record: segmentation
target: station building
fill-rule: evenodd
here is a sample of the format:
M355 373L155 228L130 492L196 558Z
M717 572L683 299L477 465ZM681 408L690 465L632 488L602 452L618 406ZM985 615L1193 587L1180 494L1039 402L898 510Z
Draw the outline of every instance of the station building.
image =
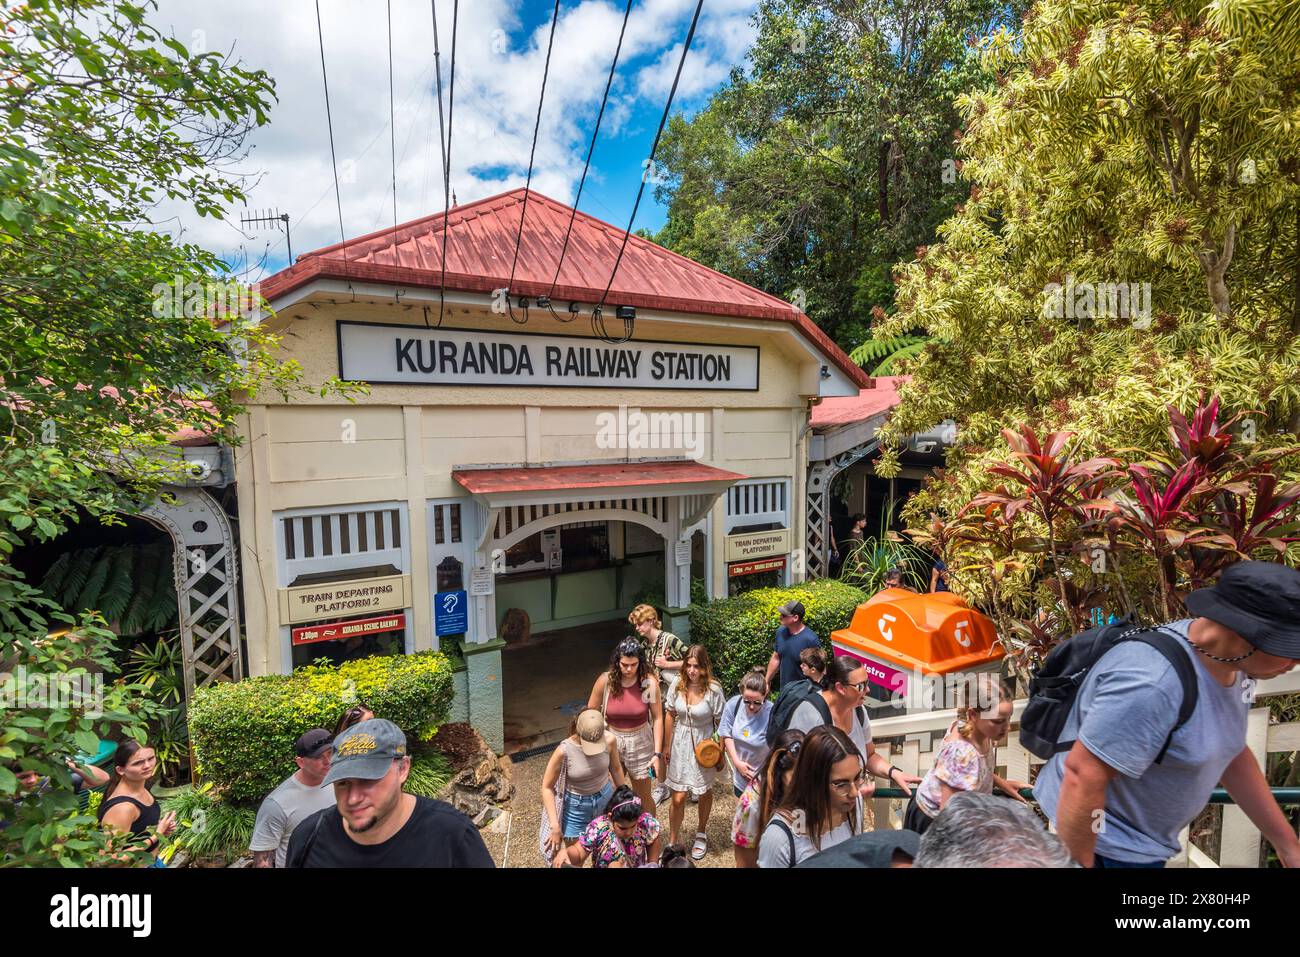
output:
M721 596L751 585L802 581L807 565L807 487L813 410L824 397L856 398L872 381L801 312L783 301L642 239L621 230L534 192L512 191L398 226L306 254L260 285L283 358L296 360L312 384L336 377L369 386L354 402L334 394L250 395L234 459L248 674L284 673L317 657L445 649L459 660L457 708L494 745L535 740L585 696L639 600L665 609L665 626L685 636L691 595Z

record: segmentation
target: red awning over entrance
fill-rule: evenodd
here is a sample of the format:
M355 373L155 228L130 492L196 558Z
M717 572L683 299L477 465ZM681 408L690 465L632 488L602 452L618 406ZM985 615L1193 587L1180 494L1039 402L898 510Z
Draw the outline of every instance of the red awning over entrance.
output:
M510 468L454 471L452 476L462 486L474 495L495 495L526 492L552 492L588 489L596 490L650 486L697 485L701 483L733 483L747 476L691 461L668 461L619 464Z

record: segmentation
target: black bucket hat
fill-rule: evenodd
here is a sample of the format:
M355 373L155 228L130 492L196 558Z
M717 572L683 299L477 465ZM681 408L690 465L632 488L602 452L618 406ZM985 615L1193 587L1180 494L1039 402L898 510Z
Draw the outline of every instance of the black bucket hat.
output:
M1259 651L1285 658L1300 659L1300 571L1279 563L1256 561L1243 561L1226 568L1214 585L1191 592L1186 598L1185 605L1193 614L1210 619L1234 631Z

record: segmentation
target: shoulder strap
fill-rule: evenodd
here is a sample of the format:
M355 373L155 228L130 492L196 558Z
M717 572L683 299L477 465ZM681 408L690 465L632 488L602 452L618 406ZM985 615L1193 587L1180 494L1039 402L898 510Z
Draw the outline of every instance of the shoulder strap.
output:
M858 719L859 724L865 728L867 724L867 718L865 705L860 705L855 708L855 713Z
M811 695L803 700L812 703L826 724L833 724L833 719L829 705L819 691L814 691Z
M311 851L316 841L324 819L331 809L327 808L316 816L316 821L308 838L293 861L286 861L287 866L299 868L305 867Z
M605 718L609 696L610 696L610 688L608 675L606 675L606 684L603 695L601 707L601 712L602 718Z
M1182 700L1176 721L1154 762L1160 763L1171 745L1173 734L1189 720L1198 703L1199 689L1194 663L1186 652L1180 647L1181 641L1173 635L1158 628L1133 635L1129 640L1140 641L1158 650L1169 662L1178 676L1182 687Z
M787 867L794 867L796 862L796 852L794 836L792 831L778 812L773 818L771 822L786 833L789 847L789 862Z
M743 700L743 694L738 694L732 709L731 720L734 727L734 723L738 715L739 708L742 700Z

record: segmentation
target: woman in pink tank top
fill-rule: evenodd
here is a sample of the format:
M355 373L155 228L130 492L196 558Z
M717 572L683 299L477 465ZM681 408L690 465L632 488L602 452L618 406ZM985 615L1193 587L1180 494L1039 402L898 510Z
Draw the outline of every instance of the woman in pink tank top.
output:
M646 660L643 647L637 639L628 636L613 650L609 670L597 677L588 702L588 708L599 708L605 716L609 731L615 736L621 761L630 783L645 807L653 809L652 778L663 776L663 714L657 681Z

